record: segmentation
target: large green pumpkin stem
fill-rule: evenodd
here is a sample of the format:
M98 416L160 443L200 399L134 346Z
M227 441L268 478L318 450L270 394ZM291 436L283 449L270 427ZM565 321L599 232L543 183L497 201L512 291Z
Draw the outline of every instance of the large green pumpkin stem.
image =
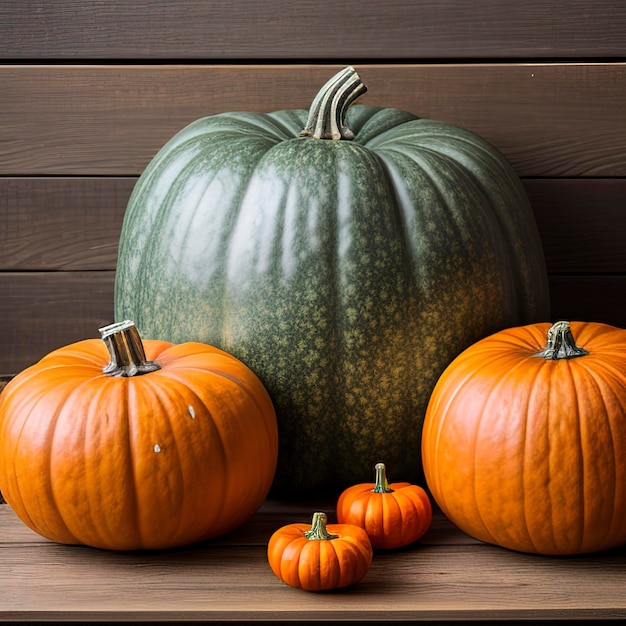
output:
M301 135L321 139L339 140L344 139L350 140L354 138L354 134L347 126L346 117L348 109L355 100L367 91L367 87L362 83L359 76L353 67L349 66L343 69L329 80L320 90L311 105L306 126Z
M375 485L372 492L379 493L390 493L394 490L390 488L386 474L386 466L382 463L377 463L375 467Z
M116 323L100 328L101 337L107 348L111 359L108 365L103 368L103 373L109 376L118 377L130 377L144 374L158 370L160 366L157 362L147 361L140 334L132 321L127 320L122 322Z
M547 337L547 343L546 347L534 356L543 358L547 360L569 359L590 354L587 350L576 345L570 326L569 321L558 321L548 330Z
M312 519L312 528L304 533L305 537L310 540L327 540L339 538L339 535L334 535L329 533L326 526L327 520L327 515L322 512L314 512Z

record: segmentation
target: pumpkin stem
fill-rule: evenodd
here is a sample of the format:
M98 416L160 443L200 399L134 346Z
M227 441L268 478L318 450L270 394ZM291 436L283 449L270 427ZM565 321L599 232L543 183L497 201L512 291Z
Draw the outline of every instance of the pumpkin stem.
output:
M322 512L314 512L312 519L312 528L304 533L305 537L310 540L329 540L338 538L340 535L334 535L329 533L326 526L327 520L327 515Z
M378 463L375 467L375 485L373 491L375 493L390 493L394 491L389 487L388 480L386 474L386 468L384 463Z
M147 360L139 332L132 321L128 320L111 324L99 329L103 341L108 348L111 361L102 370L104 374L114 377L130 377L145 374L162 368L158 363Z
M547 345L543 350L534 355L548 360L568 359L590 354L587 350L576 345L570 326L569 321L558 321L548 330L547 337Z
M362 83L359 76L353 67L349 66L342 70L325 83L314 99L310 108L306 128L301 132L301 136L309 136L317 139L350 140L354 138L354 134L347 126L346 118L348 109L356 99L367 91L367 87Z

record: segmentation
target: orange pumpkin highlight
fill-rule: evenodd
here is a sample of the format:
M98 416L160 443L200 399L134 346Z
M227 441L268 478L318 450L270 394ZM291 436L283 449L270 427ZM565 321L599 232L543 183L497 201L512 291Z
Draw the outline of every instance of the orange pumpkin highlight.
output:
M507 329L479 341L459 355L443 373L434 390L426 413L422 444L424 471L431 494L448 518L468 534L486 542L529 553L568 555L602 550L626 544L626 330L599 323L560 322L552 326L545 323Z
M256 375L233 356L202 343L171 344L161 341L142 341L131 322L102 329L105 340L89 339L56 350L14 378L0 396L0 491L19 517L36 532L54 541L117 550L169 548L222 535L243 523L262 504L273 480L278 450L276 417L268 394Z
M269 540L267 554L269 565L277 577L290 586L309 591L324 591L351 586L361 581L369 570L373 556L372 546L366 533L362 528L347 524L327 524L327 515L322 512L316 512L313 516L311 525L302 523L289 524L275 531Z
M383 549L395 549L412 543L424 535L431 525L432 519L432 507L428 494L419 486L406 482L388 483L385 465L379 462L375 467L376 475L375 483L361 483L348 488L341 493L337 505L337 518L339 522L353 524L362 527L367 533L374 548Z

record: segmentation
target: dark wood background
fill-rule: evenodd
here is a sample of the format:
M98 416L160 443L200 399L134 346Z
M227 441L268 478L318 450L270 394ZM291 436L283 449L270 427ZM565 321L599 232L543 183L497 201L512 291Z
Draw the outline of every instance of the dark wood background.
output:
M595 320L626 327L626 2L614 1L388 0L276 0L272 2L172 0L30 2L3 0L0 11L0 376L11 377L52 349L83 338L98 336L97 328L112 321L117 241L126 202L138 175L165 141L195 118L224 111L308 107L318 87L340 67L352 63L370 89L362 102L404 108L418 115L461 125L484 136L505 154L524 181L541 231L550 277L554 318Z

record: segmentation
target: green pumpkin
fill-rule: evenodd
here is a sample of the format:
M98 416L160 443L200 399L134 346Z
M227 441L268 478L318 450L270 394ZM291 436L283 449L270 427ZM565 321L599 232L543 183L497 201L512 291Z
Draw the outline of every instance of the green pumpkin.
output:
M121 233L115 292L116 319L133 319L143 336L177 342L196 340L218 346L242 360L260 377L273 399L279 423L279 462L272 492L294 494L336 491L361 480L381 460L396 477L412 482L423 479L420 451L423 418L432 389L445 367L468 345L503 328L549 319L549 297L543 252L529 202L518 177L496 149L471 132L396 109L352 104L365 89L353 68L346 68L322 87L310 110L287 110L267 114L237 112L214 115L195 121L175 135L157 154L138 181L130 198Z

